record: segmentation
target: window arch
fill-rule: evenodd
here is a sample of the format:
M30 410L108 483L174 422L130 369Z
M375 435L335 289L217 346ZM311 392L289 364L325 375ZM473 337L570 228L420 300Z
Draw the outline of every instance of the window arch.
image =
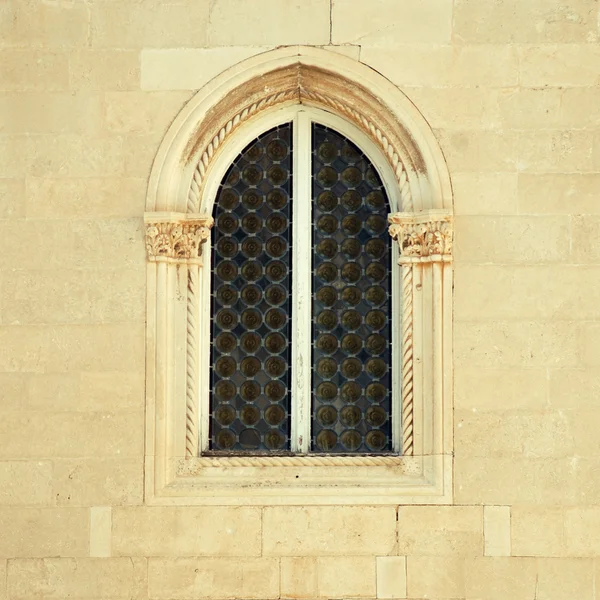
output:
M401 439L394 439L393 420L400 418L400 394L392 389L392 278L397 279L397 262L392 262L392 246L386 223L391 208L376 165L348 138L318 121L329 120L323 112L298 105L281 115L292 119L261 134L241 151L226 173L217 192L213 215L215 222L209 247L211 270L211 353L210 382L200 387L208 392L209 434L200 450L244 452L345 453L385 453L401 449ZM293 168L308 163L309 170Z
M250 59L214 80L189 103L173 124L157 155L149 186L146 220L146 243L149 261L148 279L147 480L147 497L159 503L166 501L237 503L296 502L313 503L366 503L427 501L427 496L443 502L451 492L451 282L451 194L445 164L432 133L414 106L383 77L346 57L311 48L285 48ZM202 245L210 238L214 203L222 181L234 158L253 140L266 131L295 119L292 180L310 181L310 152L299 151L312 137L297 135L301 125L310 127L310 113L320 115L313 120L351 140L369 157L389 196L392 263L392 342L391 387L397 399L393 405L393 446L388 455L347 455L346 445L339 452L307 453L310 434L293 428L310 422L303 402L292 403L290 437L297 445L292 456L210 456L210 341L211 245ZM312 387L306 353L291 366L304 365L304 376L291 380L291 388ZM310 333L310 325L297 314L296 330ZM310 203L294 202L309 213ZM307 188L297 198L313 196ZM301 272L294 262L292 273ZM257 479L257 467L264 476Z

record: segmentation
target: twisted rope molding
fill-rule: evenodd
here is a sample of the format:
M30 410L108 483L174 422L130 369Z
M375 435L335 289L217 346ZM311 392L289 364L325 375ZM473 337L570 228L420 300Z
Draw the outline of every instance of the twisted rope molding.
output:
M192 470L196 468L235 467L300 467L304 466L315 467L336 467L343 466L352 467L369 466L392 467L405 465L402 457L392 456L341 456L337 457L333 456L257 456L239 457L241 456L223 457L213 456L211 457L199 457L194 459L189 466ZM188 470L186 464L184 470Z
M208 144L200 156L194 172L188 195L187 212L199 212L200 208L201 194L201 190L207 168L216 152L228 135L234 131L238 126L253 116L272 106L286 101L292 98L297 97L298 93L296 89L292 89L275 93L265 97L245 108L238 113L224 125Z
M403 345L402 368L402 405L403 455L412 455L414 450L413 441L413 312L413 264L403 264L402 269L402 341ZM403 212L411 212L413 208L413 200L408 175L399 154L386 136L379 127L358 110L330 96L302 88L301 95L313 101L323 104L345 115L369 133L371 138L379 145L390 162L399 185L402 208ZM187 211L195 213L200 211L201 190L205 175L209 165L217 150L228 136L242 123L265 109L296 97L297 90L293 89L272 94L245 108L226 123L213 138L201 154L195 169L188 195ZM197 387L197 382L190 374L189 360L194 360L190 353L195 351L197 359L197 342L194 336L197 328L195 321L198 291L198 282L191 277L188 281L188 407L186 417L186 456L197 456L197 432L193 443L190 439L197 430L195 404L189 400ZM300 456L292 460L303 460ZM212 461L217 459L210 458L205 460Z
M196 405L198 397L198 366L199 362L198 347L199 283L199 267L191 264L188 268L187 289L187 320L186 369L186 457L198 456L198 427Z
M313 100L326 105L349 117L363 129L369 132L372 139L376 141L387 157L394 171L400 190L401 197L402 211L409 212L413 210L413 201L408 176L400 157L397 151L379 127L359 111L335 98L324 94L303 88L301 94Z

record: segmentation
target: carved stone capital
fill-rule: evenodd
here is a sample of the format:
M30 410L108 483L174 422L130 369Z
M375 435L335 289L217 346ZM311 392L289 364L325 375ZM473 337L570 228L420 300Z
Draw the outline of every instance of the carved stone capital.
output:
M191 264L201 264L202 244L210 237L210 230L213 224L213 218L208 215L161 212L145 213L144 219L146 228L146 243L147 257L150 262L167 262Z
M400 249L400 264L423 262L450 262L452 258L452 245L453 239L452 216L449 212L441 210L431 210L418 213L395 213L388 216L389 225L389 232L392 238L398 242Z

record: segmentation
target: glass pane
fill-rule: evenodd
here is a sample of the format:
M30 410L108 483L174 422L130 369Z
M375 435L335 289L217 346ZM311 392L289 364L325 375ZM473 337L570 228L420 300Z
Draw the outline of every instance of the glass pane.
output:
M321 125L313 124L312 134L313 254L312 270L313 276L312 425L312 450L316 452L339 453L383 453L392 451L391 428L391 295L391 243L387 231L388 199L379 176L365 155L351 142L339 134Z
M292 128L290 123L269 131L252 142L236 159L221 184L214 209L215 226L212 231L211 400L210 449L214 451L245 452L272 452L289 450L291 358L291 202Z

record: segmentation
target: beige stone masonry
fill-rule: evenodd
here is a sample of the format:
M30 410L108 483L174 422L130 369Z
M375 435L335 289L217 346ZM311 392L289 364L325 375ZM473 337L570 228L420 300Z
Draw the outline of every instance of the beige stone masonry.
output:
M452 2L448 0L410 0L400 5L393 0L378 0L371 4L357 4L351 0L335 0L332 4L332 39L334 43L356 43L368 45L374 44L386 46L400 40L404 42L435 43L444 43L450 41L452 25Z
M564 509L560 507L542 506L516 506L511 507L511 537L512 553L516 556L538 556L555 557L562 556L567 554L565 534Z
M280 562L280 592L281 598L313 598L318 596L318 588L317 557L281 557Z
M3 507L0 511L0 530L2 534L0 538L0 558L40 557L84 557L89 555L89 509L81 508L31 508Z
M0 218L5 219L13 219L20 218L24 215L25 205L25 183L24 179L0 179Z
M288 507L266 507L263 512L262 532L263 538L262 554L266 556L301 556L324 555L386 555L396 553L395 511L393 507L305 507Z
M259 600L275 599L279 597L279 561L275 559L179 558L168 559L150 558L148 562L148 596L153 600L170 600L175 597L182 600L194 600L198 598L219 598L226 599L245 598Z
M0 600L8 600L7 583L7 559L0 559Z
M112 520L112 514L110 505L102 507L91 507L90 512L90 557L111 557Z
M541 174L519 173L518 178L518 198L519 212L525 214L600 214L600 204L597 200L597 191L600 185L600 173L579 173Z
M0 49L0 91L33 91L44 92L65 91L69 89L69 57L67 53L38 49Z
M143 466L139 456L130 457L120 456L109 458L89 458L55 459L53 463L52 496L58 506L90 506L101 503L108 506L139 505L143 503Z
M98 558L72 559L48 558L32 560L10 560L8 566L8 592L10 600L29 600L36 597L51 600L58 600L64 598L77 598L83 600L112 600L116 598L127 598L133 600L147 600L147 560L143 558Z
M261 512L259 508L215 507L138 507L118 508L112 510L112 556L200 556L204 555L221 556L261 556Z
M458 173L453 176L453 188L455 200L455 211L457 215L483 215L487 214L502 215L510 215L519 213L519 177L517 173Z
M6 506L50 506L54 504L52 490L53 463L45 460L33 461L19 461L0 461L0 511Z
M140 89L140 52L133 50L94 50L86 49L69 53L69 85L72 90L129 90L134 91Z
M407 556L407 598L465 598L465 579L468 573L464 558L447 556L442 557L420 556Z
M402 556L396 557L377 557L377 598L405 598L407 594L406 563L406 557Z
M414 555L467 557L480 556L483 551L483 517L482 508L478 506L459 506L437 507L399 507L398 512L398 554L412 556Z
M216 48L178 49L143 49L140 56L141 64L141 89L150 91L155 90L196 90L207 84L214 77L228 68L245 59L270 49L268 46L225 46Z
M211 46L275 46L299 44L322 45L330 42L330 0L305 0L300 3L287 4L285 12L281 10L279 0L264 0L259 9L254 5L243 0L221 0L213 5L209 18L208 37Z
M335 598L345 597L374 598L376 594L376 563L373 556L340 556L338 557L318 557L317 562L318 594L322 598Z
M508 506L484 506L484 542L485 540L484 552L485 556L511 556L511 508Z

